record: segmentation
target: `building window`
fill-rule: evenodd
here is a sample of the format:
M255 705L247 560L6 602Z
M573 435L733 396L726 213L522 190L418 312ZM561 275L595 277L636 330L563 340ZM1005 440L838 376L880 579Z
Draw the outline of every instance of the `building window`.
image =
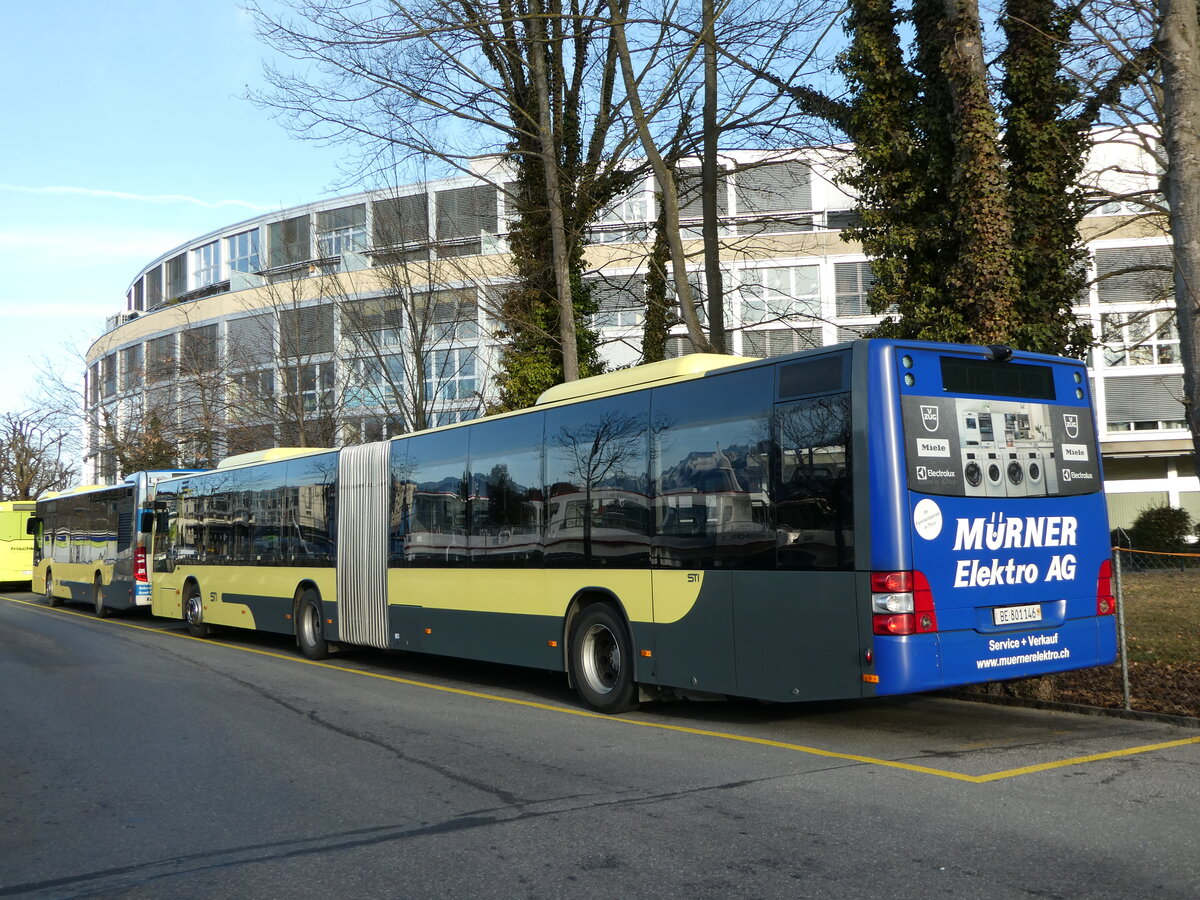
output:
M179 366L185 374L196 375L214 371L218 365L218 325L212 324L186 330L182 335L182 354Z
M601 211L596 221L590 230L590 239L597 243L610 243L636 241L644 241L648 239L649 200L644 184L639 184L629 192L616 199Z
M187 277L186 254L181 254L166 262L166 277L167 281L166 294L168 300L174 300L187 292Z
M306 261L310 258L310 224L308 215L302 215L268 225L268 242L269 264L272 268L290 265Z
M835 263L835 308L837 316L863 316L872 314L866 298L876 280L869 261L845 263Z
M347 404L358 406L386 406L400 400L405 393L407 382L403 356L399 353L394 355L365 357L353 360L351 369L353 382L347 393Z
M120 390L127 391L135 389L141 385L144 374L144 354L143 345L139 343L131 347L123 349L120 354L121 358L120 371Z
M739 218L738 234L752 234L806 231L813 229L810 165L799 160L756 165L740 170L735 177L735 193Z
M280 352L284 359L294 359L333 352L333 306L329 304L297 308L285 308L280 311Z
M742 321L746 324L776 322L798 316L817 318L821 313L819 266L778 267L741 270Z
M334 379L333 363L317 363L308 365L290 367L284 370L284 383L287 394L293 408L308 413L331 410L332 406Z
M1159 303L1171 300L1173 288L1173 260L1171 248L1163 246L1099 249L1094 251L1097 295L1101 303Z
M590 318L591 328L598 329L634 328L642 324L646 305L645 290L645 275L603 277L589 282L592 300L596 303L596 311Z
M217 283L220 279L221 271L219 241L214 241L192 250L193 287L198 289Z
M475 290L470 289L440 291L418 294L414 299L413 310L414 344L418 346L429 346L440 343L475 340L479 337L478 308Z
M1136 313L1105 313L1101 314L1102 338L1104 345L1104 361L1107 366L1172 365L1180 363L1179 340L1174 311L1145 311Z
M157 382L172 378L175 374L176 357L175 352L175 335L172 334L153 339L146 344L146 382Z
M1108 432L1148 431L1185 428L1186 424L1182 400L1183 394L1182 375L1175 374L1162 376L1140 375L1125 377L1108 377L1103 379L1105 395L1105 414Z
M341 304L341 327L343 337L356 347L373 350L401 346L403 341L404 301L399 295L369 299L347 301Z
M246 273L253 273L258 271L260 267L259 256L259 229L253 229L227 238L227 253L230 271L236 271Z
M102 398L108 398L114 395L117 389L117 354L109 354L103 358L101 370L102 374L101 391Z
M439 248L438 255L444 257L479 254L482 249L481 234L496 235L498 214L496 190L492 186L483 185L436 192L436 212L435 223L437 240L448 244Z
M475 399L480 387L477 372L477 360L475 347L432 350L424 354L425 380L425 394L430 401L449 402Z
M820 327L814 328L748 330L743 332L743 355L763 358L784 355L801 350L816 348L823 345L823 333Z
M318 254L322 257L333 257L349 252L360 252L367 247L365 203L316 213L316 221Z

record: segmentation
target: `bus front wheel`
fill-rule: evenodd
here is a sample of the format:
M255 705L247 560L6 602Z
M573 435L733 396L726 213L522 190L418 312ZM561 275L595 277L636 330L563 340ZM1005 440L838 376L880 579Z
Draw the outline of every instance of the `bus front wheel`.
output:
M45 595L47 602L50 607L57 607L62 605L63 601L55 596L53 592L53 583L52 572L48 569L46 573L45 591Z
M302 655L309 659L318 660L328 657L328 643L324 635L320 598L316 591L311 588L305 588L301 594L297 603L295 621L296 639Z
M183 605L184 617L188 633L192 636L198 638L204 638L210 635L210 626L204 621L202 600L198 588L193 584L186 587Z
M103 618L107 616L109 611L105 606L103 600L103 587L101 578L98 574L94 580L93 591L93 596L95 613L98 618Z
M598 603L587 607L580 613L572 627L569 658L570 673L573 685L586 705L600 712L611 714L626 711L635 707L636 687L633 678L633 661L631 644L627 629L620 614L608 604Z

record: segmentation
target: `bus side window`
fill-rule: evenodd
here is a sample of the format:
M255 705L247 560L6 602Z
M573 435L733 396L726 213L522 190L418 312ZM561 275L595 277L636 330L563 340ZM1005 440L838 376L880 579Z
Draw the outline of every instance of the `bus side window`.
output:
M775 413L775 436L778 462L773 493L776 501L777 521L778 567L782 569L847 569L853 565L853 505L849 394L833 394L777 405Z

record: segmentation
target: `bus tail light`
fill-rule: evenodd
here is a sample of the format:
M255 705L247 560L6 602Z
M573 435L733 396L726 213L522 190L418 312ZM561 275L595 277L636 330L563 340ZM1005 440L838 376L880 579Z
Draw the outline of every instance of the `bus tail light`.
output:
M1113 615L1116 607L1116 601L1112 591L1112 566L1111 559L1105 559L1100 566L1097 584L1097 600L1096 609L1097 615Z
M906 635L937 632L938 628L933 598L927 578L920 571L897 571L893 572L875 572L871 574L873 633L880 635Z
M146 547L140 546L135 549L133 562L134 578L137 582L144 583L148 583L147 556Z

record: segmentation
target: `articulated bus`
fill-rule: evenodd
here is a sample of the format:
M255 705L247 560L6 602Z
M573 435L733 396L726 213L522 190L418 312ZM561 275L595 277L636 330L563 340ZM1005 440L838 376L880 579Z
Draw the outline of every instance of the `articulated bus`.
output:
M33 540L28 534L27 523L35 510L34 501L1 501L0 506L0 585L29 585L32 578Z
M564 671L587 707L614 713L654 697L726 695L784 702L899 694L1111 663L1116 651L1106 512L1087 375L1079 361L985 347L865 339L764 361L699 354L562 385L547 391L533 408L340 450L276 451L228 461L215 471L162 481L156 486L152 612L182 620L197 637L213 626L236 626L294 635L303 654L318 659L339 643L427 653Z
M33 540L34 584L43 589L50 607L66 601L92 603L97 617L104 617L110 612L150 606L147 558L147 540L151 517L140 510L148 506L150 492L156 481L195 470L142 471L131 475L122 483L114 486L82 486L44 494L36 502L36 514L28 524Z

